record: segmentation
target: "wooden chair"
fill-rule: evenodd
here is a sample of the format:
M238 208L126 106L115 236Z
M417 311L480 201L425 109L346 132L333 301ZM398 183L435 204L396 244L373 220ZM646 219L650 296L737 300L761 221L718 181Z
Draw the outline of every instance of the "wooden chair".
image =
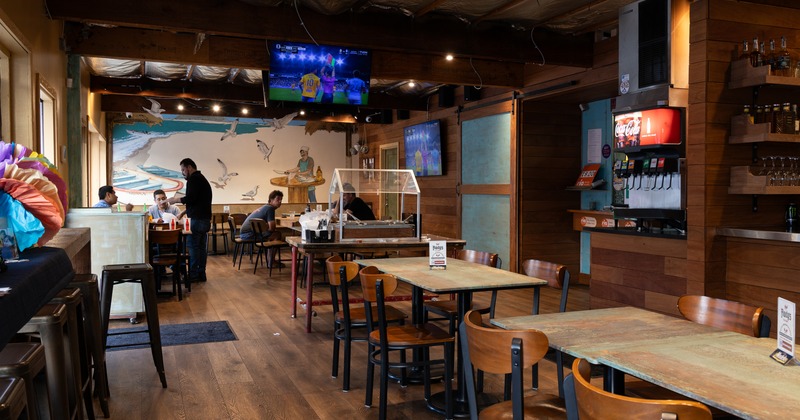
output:
M559 308L559 312L566 312L570 275L566 266L549 262L533 259L523 261L522 270L528 276L542 279L547 281L547 286L561 291L561 295ZM564 397L563 372L563 353L555 349L559 396ZM533 315L539 314L539 289L535 289L532 310ZM532 388L538 389L538 363L532 367ZM493 290L490 314L490 318L494 318L494 312L496 305L497 292Z
M537 330L506 330L483 326L481 313L477 311L468 311L460 327L461 348L464 356L462 371L465 377L471 419L478 419L477 394L473 369L496 374L510 375L512 379L511 400L491 405L480 412L480 419L525 419L564 418L566 411L563 403L557 396L544 394L525 398L523 388L523 373L526 368L535 365L547 352L549 343L545 334Z
M453 336L431 324L389 326L386 307L384 302L385 296L393 294L397 287L397 280L393 275L378 273L375 267L369 266L360 270L360 276L365 305L364 312L369 326L376 325L376 329L370 332L368 340L369 348L365 406L370 407L372 403L372 397L374 373L374 366L380 365L380 404L379 419L386 419L387 411L389 369L401 369L401 386L406 386L406 369L411 368L424 367L424 400L429 401L431 396L430 383L430 366L444 364L444 374L446 418L453 418L454 401L452 390L455 340ZM407 361L405 354L407 350L422 350L422 360ZM444 347L443 359L430 359L430 348ZM399 361L390 361L389 352L400 352ZM372 317L372 302L377 306L377 324Z
M226 226L228 217L229 217L228 213L212 213L210 230L208 233L208 245L212 247L213 253L208 255L217 255L222 253L217 251L217 239L221 238L223 242L224 255L228 255L228 232Z
M350 375L351 343L355 341L367 342L367 319L362 305L351 307L349 299L348 283L358 278L360 266L354 262L344 261L337 254L326 259L326 265L330 287L334 322L332 372L332 377L338 377L339 355L340 340L344 342L343 391L349 391L350 385ZM387 304L386 309L387 322L396 322L402 324L407 316L401 311ZM372 318L377 320L377 311L373 309Z
M768 337L771 321L763 313L763 307L756 307L729 300L696 295L684 295L678 299L678 309L685 318L694 322L756 337Z
M261 256L265 254L265 260L269 269L269 276L271 277L273 267L276 263L274 255L278 255L277 260L279 271L281 271L280 260L280 252L281 248L287 246L286 242L282 240L278 240L270 239L270 234L269 227L266 221L258 218L251 219L251 225L253 229L255 241L254 245L258 250L254 267L254 275L261 260Z
M567 382L574 382L574 393L578 418L582 420L618 420L623 412L624 418L633 419L663 419L686 420L700 420L713 418L708 407L698 402L672 399L666 400L654 400L628 397L607 392L590 384L591 368L589 363L582 359L577 359L573 362L571 377Z
M451 298L450 300L442 301L429 301L424 303L424 320L428 322L428 313L432 312L449 321L449 333L454 335L458 324L458 315L457 300ZM461 249L457 249L452 256L453 258L497 268L499 268L499 259L497 254L483 251ZM477 310L483 313L491 312L491 307L485 307L478 308L473 305L472 309ZM494 292L492 293L493 299L496 299Z
M180 276L182 261L181 231L180 229L168 230L159 230L153 229L148 232L148 238L150 246L150 251L149 262L153 267L156 280L156 290L160 289L160 281L165 271L165 267L172 267L173 294L177 294L179 302L182 298L182 288L180 282ZM188 273L184 273L186 278L188 279Z
M245 249L245 247L248 247L252 258L253 247L256 239L242 239L240 236L240 227L246 218L245 214L238 213L236 214L232 214L228 217L229 229L234 244L233 261L233 265L236 266L237 254L239 257L239 270L241 267L241 259Z

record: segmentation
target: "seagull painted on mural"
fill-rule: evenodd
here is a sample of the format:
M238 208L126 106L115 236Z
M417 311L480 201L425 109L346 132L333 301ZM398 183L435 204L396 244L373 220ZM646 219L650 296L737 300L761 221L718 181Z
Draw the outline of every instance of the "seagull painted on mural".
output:
M161 115L165 110L161 108L160 103L155 100L150 98L146 98L151 104L151 108L142 107L145 111L154 117L160 120L163 120L163 116Z
M246 200L254 200L254 198L257 194L258 189L260 185L256 185L253 190L251 190L241 195L244 197L241 199Z
M262 140L256 139L258 150L262 153L264 157L262 158L270 162L269 158L275 146L274 144L272 147L269 146L264 142Z
M218 162L222 169L222 176L218 177L218 181L224 185L226 185L230 178L234 176L238 176L238 172L228 172L227 167L224 162L217 158L217 162Z
M230 128L226 129L226 130L221 137L220 140L221 141L228 137L236 137L237 133L236 132L236 128L238 124L239 120L235 119L231 124Z
M284 128L288 125L291 120L295 118L298 114L297 112L293 112L284 116L280 118L275 118L271 119L271 124L273 128L273 131Z
M214 185L215 188L224 189L226 185L227 184L223 183L221 184L216 182L212 180L211 179L210 183Z

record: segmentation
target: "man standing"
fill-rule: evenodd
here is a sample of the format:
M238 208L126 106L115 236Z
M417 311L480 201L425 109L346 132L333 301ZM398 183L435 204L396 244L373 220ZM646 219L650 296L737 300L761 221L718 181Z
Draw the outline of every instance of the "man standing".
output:
M113 210L113 205L117 204L117 197L114 190L112 186L106 185L107 186L100 187L98 191L98 195L100 200L92 207L97 208L112 208ZM133 211L133 204L129 203L126 206L126 211Z
M159 223L168 222L172 219L179 219L181 215L181 211L177 206L170 204L167 200L166 194L162 189L158 189L153 192L154 200L154 205L148 208L148 212L154 222Z
M275 211L282 205L283 193L278 190L274 190L269 194L268 203L258 209L250 214L241 225L240 234L241 239L248 240L254 238L254 232L252 226L252 219L257 218L266 221L269 227L269 232L264 233L265 237L258 239L266 239L276 232L276 228Z
M212 193L210 184L197 168L195 162L189 158L184 158L180 163L181 172L187 182L185 197L172 197L167 200L168 204L183 203L186 207L186 215L190 220L191 233L188 237L190 258L190 280L195 281L206 281L207 238L207 234L210 229L212 210L211 211Z

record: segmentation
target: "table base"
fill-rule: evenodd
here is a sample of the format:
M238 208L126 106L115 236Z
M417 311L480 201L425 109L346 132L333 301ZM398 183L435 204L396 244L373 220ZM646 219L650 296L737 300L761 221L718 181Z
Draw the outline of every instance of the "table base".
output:
M427 404L429 409L440 414L445 415L445 392L443 391L431 395L431 397ZM454 411L454 417L459 418L470 418L468 401L465 399L459 399L457 395L457 390L453 389L453 394L455 402ZM477 394L477 403L478 411L486 407L493 405L502 401L502 399L490 394L484 393Z
M410 385L419 385L424 384L424 369L420 368L415 369L408 369L406 375L406 382ZM435 383L443 380L444 376L444 366L435 366L431 368L431 383ZM400 383L400 376L399 369L390 369L389 374L389 379L394 382Z

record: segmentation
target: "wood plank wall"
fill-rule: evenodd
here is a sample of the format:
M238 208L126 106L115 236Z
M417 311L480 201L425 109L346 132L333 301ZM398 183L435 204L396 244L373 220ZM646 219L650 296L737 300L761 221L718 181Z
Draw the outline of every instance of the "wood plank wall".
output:
M732 261L736 256L726 253L725 238L716 236L715 229L719 226L749 227L782 225L785 205L798 197L775 195L758 197L758 212L752 212L752 196L727 194L730 180L730 167L750 164L753 151L750 145L728 145L731 116L741 113L742 105L752 103L754 90L750 88L728 89L730 61L739 55L742 41L758 36L760 40L779 39L785 35L791 53L797 58L800 53L800 4L793 2L791 8L727 0L704 0L691 3L690 87L687 160L689 165L688 210L689 235L688 240L687 269L690 293L704 292L708 295L727 298L753 304L761 304L773 310L776 304L773 291L775 283L765 284L758 265L742 270L740 261ZM800 102L800 90L774 87L760 89L758 103ZM757 155L800 156L800 144L773 143L758 144ZM760 247L757 243L751 245L753 252ZM737 273L726 273L734 265Z
M520 172L518 192L520 197L519 230L520 262L530 258L540 259L566 265L571 273L580 273L580 234L572 229L572 214L566 210L580 208L580 191L566 191L567 186L574 185L581 168L581 114L579 108L573 104L555 104L551 102L525 101L522 107L521 125Z

